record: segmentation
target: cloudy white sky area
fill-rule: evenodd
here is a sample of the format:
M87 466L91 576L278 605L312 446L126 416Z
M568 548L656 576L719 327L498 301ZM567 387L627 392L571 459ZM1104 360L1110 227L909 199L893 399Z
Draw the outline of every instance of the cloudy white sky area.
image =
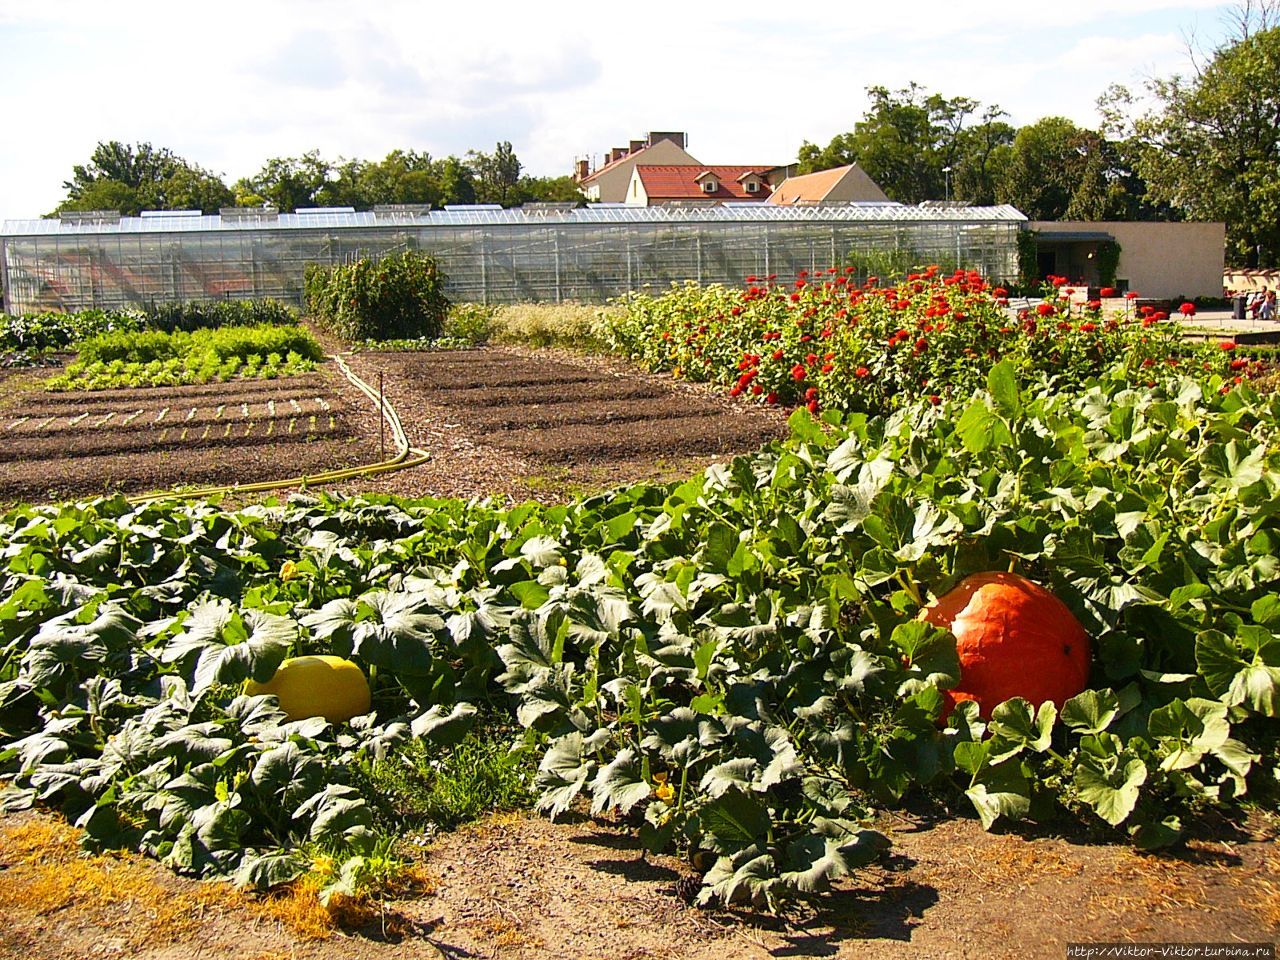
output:
M1188 39L1210 50L1230 31L1226 16L1235 6L1204 0L1080 0L1051 7L1026 0L768 3L746 0L731 3L499 2L438 4L405 0L223 0L219 3L172 0L0 0L0 110L7 132L0 160L0 219L41 215L59 203L73 164L86 162L97 141L150 142L223 175L229 183L258 171L265 159L318 150L328 158L380 158L395 147L458 156L509 139L529 174L565 175L576 156L596 155L652 130L687 130L692 154L707 163L785 163L804 140L823 144L862 117L869 84L898 88L912 81L947 96L963 95L1005 108L1016 125L1054 114L1096 127L1095 98L1112 81L1140 88L1145 78L1188 71Z

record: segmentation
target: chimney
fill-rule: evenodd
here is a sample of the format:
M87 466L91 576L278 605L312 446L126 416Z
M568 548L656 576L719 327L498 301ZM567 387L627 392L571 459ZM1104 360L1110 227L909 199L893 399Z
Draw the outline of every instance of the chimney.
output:
M633 140L630 141L629 152L634 153L644 148L646 144L644 140Z
M590 163L588 159L580 159L576 161L576 174L575 179L580 182L586 179L590 173Z
M613 147L609 155L611 163L626 156L628 151L623 147Z
M648 135L648 143L650 146L663 140L668 140L674 143L682 149L687 149L688 143L687 138L687 134L683 132L673 132L651 131Z

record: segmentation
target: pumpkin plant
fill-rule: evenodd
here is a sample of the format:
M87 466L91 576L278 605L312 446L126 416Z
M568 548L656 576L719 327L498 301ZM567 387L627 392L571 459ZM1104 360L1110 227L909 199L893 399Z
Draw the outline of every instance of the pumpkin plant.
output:
M683 853L703 876L702 902L772 905L816 893L873 859L886 841L867 824L872 813L924 788L968 805L986 826L1027 817L1076 816L1148 847L1176 842L1190 813L1274 796L1280 737L1279 399L1214 376L1163 378L1148 388L1119 366L1071 391L1040 377L1023 384L1009 361L994 364L974 394L910 404L887 416L794 413L791 438L671 485L641 484L555 506L305 496L231 511L205 503L123 501L13 509L0 518L0 761L5 805L56 804L85 829L90 842L142 848L182 871L268 886L296 875L317 846L338 859L362 857L378 839L369 790L351 772L372 758L396 758L412 740L446 751L487 711L512 716L539 757L537 806L554 816L576 806L630 825L649 849ZM1009 645L1060 648L1052 687L975 689L966 673L965 622L997 610L982 591L995 587L1023 596L999 604L1058 624ZM286 657L349 659L370 681L370 710L345 722L289 718L272 696L244 696L244 681L268 682Z

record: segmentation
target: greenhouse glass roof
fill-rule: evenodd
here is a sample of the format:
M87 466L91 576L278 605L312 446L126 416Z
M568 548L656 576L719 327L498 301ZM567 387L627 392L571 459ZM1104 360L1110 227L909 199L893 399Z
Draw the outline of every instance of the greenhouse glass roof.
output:
M311 229L398 226L464 226L542 224L793 222L799 221L889 223L1021 223L1028 219L1011 205L972 207L866 203L796 206L747 203L700 207L648 207L604 204L575 209L496 209L486 206L448 208L426 212L358 212L318 209L302 213L228 217L181 212L147 211L142 217L122 217L114 221L41 219L5 220L0 235L10 237L91 234L119 234Z

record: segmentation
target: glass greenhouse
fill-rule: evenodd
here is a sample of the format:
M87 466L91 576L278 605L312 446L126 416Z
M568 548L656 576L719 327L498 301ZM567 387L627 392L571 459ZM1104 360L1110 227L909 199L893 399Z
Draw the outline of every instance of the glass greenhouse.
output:
M220 217L180 211L121 218L105 212L53 219L6 221L0 235L0 267L6 311L13 314L198 299L269 297L300 303L304 268L309 263L334 264L360 256L417 248L435 255L448 279L447 292L453 300L492 303L570 300L596 303L632 290L660 289L685 280L739 284L745 276L774 274L789 279L797 272L854 262L875 273L894 265L932 263L976 269L995 279L1016 275L1016 237L1026 218L1013 207L911 206L884 203L787 207L744 202L711 207L661 207L529 205L524 208L452 207L437 211L408 208L302 210L292 215L259 210L225 211Z

